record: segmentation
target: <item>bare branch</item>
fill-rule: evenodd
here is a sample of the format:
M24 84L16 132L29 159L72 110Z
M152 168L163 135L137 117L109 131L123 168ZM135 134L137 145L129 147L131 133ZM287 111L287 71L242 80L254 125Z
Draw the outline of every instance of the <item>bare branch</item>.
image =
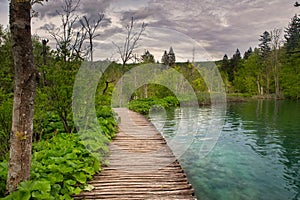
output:
M125 40L123 45L117 45L114 41L113 43L115 47L116 45L117 51L118 55L119 54L122 61L122 75L121 80L120 95L120 99L119 106L123 106L122 103L122 88L125 70L125 66L128 61L134 57L133 54L133 52L137 47L138 42L141 38L142 33L144 32L146 27L145 23L143 23L139 31L137 32L135 32L134 27L134 20L132 16L130 23L125 27L125 28L127 32Z
M77 10L79 6L80 0L64 0L64 5L62 6L60 11L56 9L56 13L60 16L61 22L61 24L60 28L57 28L53 30L49 30L47 27L47 30L50 34L55 40L57 44L57 48L61 50L61 55L66 62L69 59L74 55L76 55L76 57L80 57L79 53L81 52L82 44L85 38L85 34L81 31L83 30L78 31L74 31L74 26L76 22L77 22L79 17L76 13L76 9Z
M98 14L98 19L96 21L94 20L91 22L90 20L92 19L89 19L85 16L79 21L86 33L89 40L89 49L90 59L93 63L93 39L99 35L100 34L96 34L95 36L95 32L98 27L100 23L103 19L104 18L104 14Z

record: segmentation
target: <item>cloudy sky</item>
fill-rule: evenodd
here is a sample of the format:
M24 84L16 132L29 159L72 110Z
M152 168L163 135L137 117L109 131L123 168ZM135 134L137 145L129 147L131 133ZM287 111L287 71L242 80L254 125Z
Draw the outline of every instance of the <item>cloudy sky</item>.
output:
M105 17L98 31L100 35L95 41L97 50L95 53L97 58L109 58L113 57L117 60L116 49L112 44L112 40L120 45L124 37L124 26L134 17L137 29L143 21L148 25L143 35L136 53L140 55L147 49L154 55L156 59L160 60L164 50L168 50L172 45L178 61L194 60L214 60L221 59L225 53L231 56L238 47L243 54L249 47L257 47L259 36L266 30L270 31L275 28L280 28L284 29L288 24L290 20L296 13L300 13L300 9L293 6L296 0L271 0L267 1L263 0L81 0L80 6L77 11L79 16L85 15L93 17L98 13L104 13ZM61 10L63 0L50 0L43 6L35 5L35 9L39 11L39 17L33 19L33 33L49 38L53 43L54 41L44 29L46 26L51 27L60 26L60 20L56 12ZM8 0L0 0L0 23L6 25L8 22Z

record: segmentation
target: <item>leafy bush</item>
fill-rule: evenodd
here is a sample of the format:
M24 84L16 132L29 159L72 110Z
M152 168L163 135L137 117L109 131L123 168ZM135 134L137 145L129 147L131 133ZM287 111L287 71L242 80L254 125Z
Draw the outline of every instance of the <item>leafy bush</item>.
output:
M12 193L3 199L7 200L14 199L12 200L46 199L71 199L71 194L78 194L85 188L85 184L88 179L91 179L94 174L100 170L100 163L86 148L82 143L77 134L60 134L47 141L41 141L33 145L33 152L31 166L31 180L20 183L17 191ZM5 185L6 173L0 173L1 182L0 184L2 195ZM0 163L1 172L7 172L7 162Z
M51 138L53 133L63 133L64 131L64 127L62 122L60 118L56 113L52 112L48 111L50 112L45 112L37 114L35 114L34 119L34 132L36 137L40 139L44 139Z
M17 192L14 192L10 195L2 199L5 200L19 200L42 199L53 199L51 196L50 192L51 190L51 186L49 181L24 181L24 182L19 183Z
M163 102L164 100L167 104L167 107L175 107L179 105L179 102L177 98L173 96L169 96L164 98L163 97Z
M177 107L179 104L179 102L177 98L172 96L169 96L162 99L155 98L151 98L132 100L129 104L129 109L134 111L145 115L149 114L150 109L162 109L162 107L166 109L168 109L173 107Z
M6 159L5 161L1 162L0 165L0 198L2 195L3 197L6 190L6 182L8 170L8 163Z
M117 124L115 118L116 115L114 113L111 108L112 107L106 106L102 106L97 108L97 115L98 121L104 134L108 139L112 139L117 131Z
M151 98L147 99L141 99L133 100L129 102L129 109L134 111L145 115L149 113L149 111L154 104L153 99L149 99Z
M108 152L107 144L110 139L114 137L117 130L117 124L115 121L115 115L110 107L105 106L97 107L97 118L103 134L95 132L89 132L85 135L60 133L61 134L50 134L54 132L60 132L63 128L58 116L50 112L43 115L47 117L42 122L44 129L44 139L38 142L33 144L33 151L31 165L31 180L20 183L17 191L4 198L4 200L49 199L71 199L71 194L77 194L86 188L86 181L92 178L93 175L100 170L100 164L104 162L103 156ZM8 168L7 163L7 159L0 164L0 196L4 196Z

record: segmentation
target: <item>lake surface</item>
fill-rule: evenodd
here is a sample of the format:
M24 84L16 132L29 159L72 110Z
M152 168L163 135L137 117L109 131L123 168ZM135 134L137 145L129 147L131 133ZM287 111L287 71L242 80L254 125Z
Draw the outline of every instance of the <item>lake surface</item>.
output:
M245 200L249 199L260 200L271 200L300 199L300 102L257 100L247 102L231 104L227 104L225 112L221 111L219 112L211 107L178 109L164 113L151 113L151 120L161 131L169 143L179 144L183 141L189 144L187 148L179 147L183 150L180 154L176 148L174 153L181 157L179 159L193 186L197 197L202 200ZM206 155L200 150L208 144L209 153ZM213 129L220 130L220 135L209 131ZM215 120L217 120L216 128L214 126ZM217 138L216 142L210 141Z

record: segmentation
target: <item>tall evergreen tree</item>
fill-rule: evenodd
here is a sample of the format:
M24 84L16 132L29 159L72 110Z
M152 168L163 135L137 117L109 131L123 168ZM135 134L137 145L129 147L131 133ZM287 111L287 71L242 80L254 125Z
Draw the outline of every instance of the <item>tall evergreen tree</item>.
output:
M248 59L251 54L252 52L253 54L253 51L251 47L244 53L244 54L243 58L246 59Z
M221 70L227 73L230 67L230 63L227 55L226 53L223 57L222 61Z
M271 39L272 41L271 34L267 31L265 31L260 37L259 41L261 42L259 45L261 53L262 61L263 61L262 64L263 64L262 67L263 67L265 72L266 86L266 93L269 94L270 82L270 77L271 69L269 61L269 57L271 52Z
M143 63L154 63L155 62L154 57L147 49L144 54L141 56Z
M228 78L230 82L231 80L231 83L234 79L234 75L235 73L238 69L240 64L241 58L241 54L239 50L240 49L237 49L232 58L230 62L231 63L231 67L228 71Z
M175 54L172 47L171 46L168 54L168 62L169 66L173 66L174 65L176 60L175 55Z
M285 36L286 42L286 46L287 52L291 53L295 51L300 49L300 19L298 15L295 15L291 20L291 21L289 24L288 28L286 28L284 38Z
M239 49L237 49L235 53L236 54L234 54L232 59L236 61L240 61L241 59L241 54Z
M168 65L168 55L167 51L164 51L164 53L161 60L162 64L167 65Z
M259 45L260 49L262 53L262 57L265 59L269 54L271 50L270 44L271 42L271 34L267 31L265 31L260 37L259 41L262 42Z

